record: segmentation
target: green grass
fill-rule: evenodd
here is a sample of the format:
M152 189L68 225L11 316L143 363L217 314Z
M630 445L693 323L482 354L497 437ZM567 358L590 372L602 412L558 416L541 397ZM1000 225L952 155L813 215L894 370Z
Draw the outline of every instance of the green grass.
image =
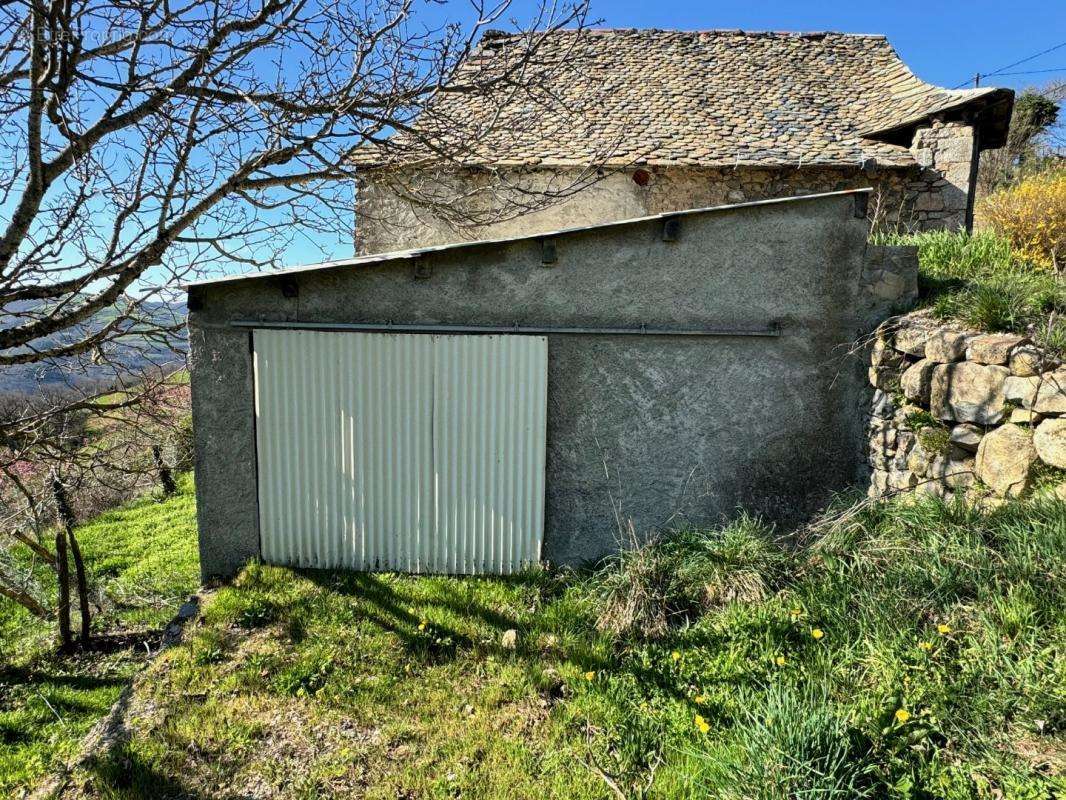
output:
M55 653L55 626L32 617L20 607L0 597L0 797L15 794L76 753L81 737L107 711L131 676L145 663L144 645L114 646L107 652L94 652L61 659ZM93 628L112 638L128 635L135 643L137 634L159 628L173 616L179 602L196 589L199 579L191 476L182 477L179 494L162 502L150 496L104 514L77 529L98 612ZM55 580L42 571L42 577L52 587Z
M980 330L1027 333L1032 326L1041 331L1040 336L1057 352L1066 352L1066 324L1060 319L1048 333L1044 330L1053 311L1061 317L1066 310L1066 281L1050 271L1030 266L1015 256L1008 241L987 231L970 234L963 232L932 231L916 234L882 235L876 239L881 243L917 245L919 252L919 304L928 307L941 319L950 319Z
M327 797L602 798L619 796L674 798L1053 798L1065 791L1066 721L1066 505L1043 496L987 513L932 500L875 506L827 523L790 550L773 543L771 532L747 517L721 530L677 534L588 574L534 572L511 578L479 579L341 574L252 565L206 605L202 626L154 663L134 693L132 741L79 779L86 797ZM505 631L518 631L513 649L505 645Z

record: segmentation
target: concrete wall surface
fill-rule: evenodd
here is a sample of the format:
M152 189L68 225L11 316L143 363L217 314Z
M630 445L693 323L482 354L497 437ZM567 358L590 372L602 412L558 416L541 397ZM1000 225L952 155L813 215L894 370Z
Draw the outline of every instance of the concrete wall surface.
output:
M926 191L918 170L881 170L871 175L856 167L755 168L743 167L720 169L673 166L611 170L599 177L592 172L566 168L503 168L494 172L471 170L441 172L431 175L413 171L367 172L357 184L355 237L357 254L367 254L481 239L509 237L549 232L579 224L592 225L694 208L870 187L875 191L868 209L881 222L893 226L911 219L913 200L904 189L909 185ZM633 180L639 171L641 182Z
M618 517L632 520L639 535L677 526L714 524L744 508L784 521L797 519L860 476L864 461L862 409L870 402L862 356L847 353L912 288L913 276L896 279L901 261L879 249L871 266L861 194L840 194L708 211L681 217L677 241L663 241L661 219L584 229L555 237L557 263L544 265L540 239L466 245L426 254L417 261L401 258L191 287L189 316L201 560L205 576L230 574L259 552L250 331L230 326L236 320L318 323L392 323L673 328L759 328L781 325L778 338L550 334L549 339L546 521L543 557L555 563L576 563L600 557L619 547Z

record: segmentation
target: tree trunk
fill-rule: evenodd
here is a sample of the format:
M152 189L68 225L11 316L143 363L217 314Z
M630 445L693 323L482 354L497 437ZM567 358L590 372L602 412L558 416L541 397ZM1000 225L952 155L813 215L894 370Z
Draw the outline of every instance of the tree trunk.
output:
M57 573L59 590L58 613L60 648L62 652L69 653L72 649L72 642L70 620L70 601L69 568L67 556L66 533L62 530L56 533Z

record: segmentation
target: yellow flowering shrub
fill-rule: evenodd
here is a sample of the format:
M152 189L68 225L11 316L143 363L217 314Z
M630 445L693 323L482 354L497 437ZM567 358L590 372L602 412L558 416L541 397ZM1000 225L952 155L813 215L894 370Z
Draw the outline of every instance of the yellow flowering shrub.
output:
M980 221L1008 239L1019 256L1037 266L1052 268L1057 265L1061 268L1066 260L1066 169L1033 175L1015 186L998 191L982 200L977 210Z

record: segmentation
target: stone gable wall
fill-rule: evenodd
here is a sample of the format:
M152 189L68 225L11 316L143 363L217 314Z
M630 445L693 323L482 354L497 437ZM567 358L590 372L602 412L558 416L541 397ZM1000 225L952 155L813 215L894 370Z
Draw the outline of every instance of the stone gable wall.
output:
M979 145L972 125L938 119L916 131L909 150L918 164L910 169L885 169L871 162L868 169L815 166L759 167L739 165L724 170L690 166L634 167L598 176L566 167L524 167L493 172L484 170L445 172L428 178L423 173L366 173L357 180L355 237L357 254L380 253L455 242L512 237L690 209L849 189L874 188L869 210L873 223L918 230L969 228L972 221L973 191ZM458 217L474 224L454 225L436 205L458 209ZM423 198L417 204L404 194Z
M869 493L872 498L913 491L948 498L958 495L990 506L1006 498L1023 496L1042 484L1066 495L1066 433L1066 371L1061 362L1020 335L977 333L938 323L926 312L918 312L891 320L879 330L870 352L869 379L875 390L868 420L868 461L872 471Z
M368 171L358 179L356 203L356 251L361 255L457 242L518 236L689 209L857 188L873 187L869 210L872 221L885 226L919 230L969 228L972 218L972 203L978 154L974 128L965 122L936 120L916 131L911 148L917 165L910 169L885 169L871 163L868 169L813 166L762 168L739 165L733 168L655 167L621 169L598 176L567 168L514 168L494 172L483 170L448 171L431 177L418 173ZM406 194L433 199L437 204L457 211L452 215L475 224L456 225L445 218L450 215L424 202L413 202Z
M356 245L359 255L481 239L506 238L690 209L867 187L876 189L869 209L892 224L912 218L908 186L919 180L918 170L864 170L815 167L773 169L742 167L723 169L685 167L645 168L644 186L634 179L635 169L613 171L597 178L572 169L515 169L496 174L483 171L441 176L414 193L437 198L462 197L461 203L444 203L456 209L459 217L479 224L458 226L450 223L437 210L411 202L393 187L419 184L423 179L398 174L393 177L367 175L359 183L356 208ZM505 213L496 220L488 209L511 205L524 213ZM508 190L499 187L513 187L513 201L507 198ZM567 191L576 186L584 187L575 192Z

